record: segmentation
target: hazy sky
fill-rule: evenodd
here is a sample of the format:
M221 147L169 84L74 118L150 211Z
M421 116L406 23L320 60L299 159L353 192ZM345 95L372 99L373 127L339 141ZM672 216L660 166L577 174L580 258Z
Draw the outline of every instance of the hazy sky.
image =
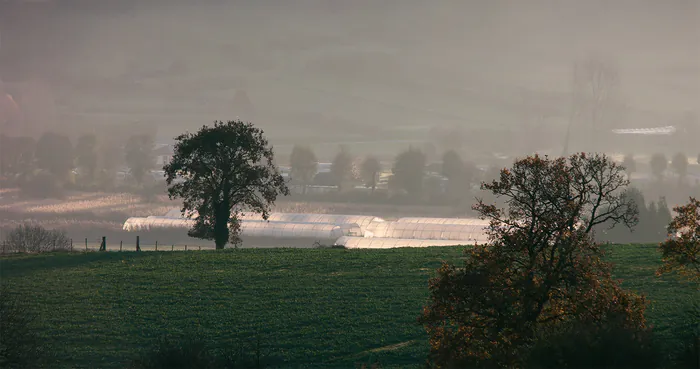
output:
M322 0L264 1L217 1L228 5L152 6L150 11L142 9L93 22L84 39L85 50L96 55L101 48L109 48L126 59L134 59L131 50L145 51L140 46L155 51L162 50L170 55L205 52L227 43L237 46L239 51L258 54L291 73L298 59L309 53L327 51L334 46L360 46L400 57L403 70L419 77L466 85L473 81L550 90L566 90L572 61L593 55L605 58L619 65L624 89L634 105L658 104L660 109L681 109L690 107L692 95L698 96L700 53L700 0L579 0L411 1L334 1ZM279 58L290 57L288 68Z
M540 101L556 112L566 111L574 61L592 57L603 59L619 68L619 99L634 110L670 118L700 106L700 0L436 0L432 1L404 0L308 0L178 1L124 2L103 10L79 11L81 5L65 11L56 20L61 55L51 59L67 75L83 79L112 79L148 75L178 64L186 66L188 70L161 87L163 102L152 101L146 105L158 110L178 92L214 104L218 99L225 100L223 90L246 86L254 103L269 109L309 111L359 119L372 117L394 121L404 119L394 111L404 111L422 121L431 117L448 121L468 119L494 121L513 119L498 115L526 101ZM90 91L85 104L93 105L100 95ZM145 86L139 91L156 98Z

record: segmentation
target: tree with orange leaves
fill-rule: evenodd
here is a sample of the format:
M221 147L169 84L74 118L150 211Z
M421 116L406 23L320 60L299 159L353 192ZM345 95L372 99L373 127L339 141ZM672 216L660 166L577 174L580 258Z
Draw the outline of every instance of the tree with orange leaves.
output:
M430 336L431 349L429 362L434 368L526 367L530 351L545 332L556 332L581 326L590 328L592 337L597 336L605 326L633 333L646 331L644 298L623 290L611 276L611 266L603 260L603 251L593 238L593 230L600 224L620 224L631 226L637 222L636 204L623 192L628 183L621 168L604 155L577 154L567 158L551 159L537 155L516 161L511 169L502 169L499 178L481 186L507 205L504 209L480 201L473 207L484 218L492 220L488 229L489 243L469 249L462 268L444 262L430 283L430 300L420 319Z
M660 275L671 272L677 272L691 281L700 281L700 201L690 196L688 204L681 206L674 207L676 215L668 226L669 239L659 245L663 260L663 264L657 271L657 275Z

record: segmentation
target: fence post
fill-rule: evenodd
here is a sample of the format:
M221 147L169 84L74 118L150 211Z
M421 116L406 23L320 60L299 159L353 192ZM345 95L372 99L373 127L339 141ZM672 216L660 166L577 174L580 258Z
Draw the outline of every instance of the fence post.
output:
M85 250L88 251L88 240L89 239L85 238Z
M120 240L120 247L119 251L122 252L123 241Z
M158 251L158 242L156 239L155 244L155 251Z
M54 239L52 242L52 248L55 253L56 247L56 242Z
M100 248L99 252L100 251L106 251L106 238L104 235L102 238L102 242Z
M187 251L187 245L185 245L185 251Z
M70 242L70 250L72 254L73 251L73 240L71 237Z
M201 246L200 247L199 245L198 250L201 251Z
M171 244L171 251L174 251L174 244Z
M136 250L137 252L141 251L140 246L140 237L138 236L136 236Z

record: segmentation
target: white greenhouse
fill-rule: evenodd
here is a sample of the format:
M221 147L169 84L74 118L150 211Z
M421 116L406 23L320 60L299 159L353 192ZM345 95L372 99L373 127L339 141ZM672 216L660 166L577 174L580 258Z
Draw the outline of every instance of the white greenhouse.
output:
M375 238L353 237L345 236L338 239L334 245L339 246L343 246L349 249L385 249L403 247L420 247L443 246L472 245L476 243L472 240L436 240L414 239L382 238Z
M469 240L476 242L485 243L487 239L484 225L464 225L444 224L383 222L385 223L376 223L367 230L373 234L369 237L384 238L411 239L440 240Z
M325 239L336 239L343 236L353 236L362 237L363 233L359 226L355 224L344 224L340 225L321 223L303 223L281 222L254 220L243 220L241 223L241 236L246 237L300 238ZM175 219L163 217L149 217L145 218L129 218L124 224L123 229L126 231L146 231L158 229L181 229L185 230L191 228L195 221L191 219Z
M194 223L194 220L182 218L170 218L153 216L148 218L138 217L132 217L127 219L124 223L123 230L130 232L139 231L147 231L153 229L166 229L170 228L181 229L190 229Z
M364 230L371 224L384 222L384 219L373 216L353 215L324 214L302 213L286 213L274 212L269 214L268 221L279 222L302 223L322 223L339 225L346 224L356 224ZM239 216L243 220L262 220L261 214L250 212L244 212ZM163 217L180 219L183 218L180 209L175 208L168 211ZM197 217L196 213L193 213L192 219Z
M362 237L362 230L355 224L347 224L339 225L319 223L300 223L284 222L262 221L241 221L241 236L248 237L299 238L322 239L328 240L346 236L351 236Z
M361 228L366 229L371 225L377 223L383 223L384 219L372 216L352 215L320 214L290 213L271 213L268 220L272 221L301 223L325 223L338 225L347 224L355 224Z
M427 224L440 224L463 225L476 225L489 226L489 220L484 220L476 218L435 218L413 217L403 217L395 221L398 223Z

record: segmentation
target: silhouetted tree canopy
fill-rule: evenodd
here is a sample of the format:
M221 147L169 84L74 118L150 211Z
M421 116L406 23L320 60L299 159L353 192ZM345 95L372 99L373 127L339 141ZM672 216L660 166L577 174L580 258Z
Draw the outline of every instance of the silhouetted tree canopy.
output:
M81 173L88 182L94 181L97 169L97 140L95 135L90 134L79 137L75 150L76 160L76 164L82 173Z
M142 185L144 181L144 176L155 167L154 145L154 141L152 136L145 134L131 136L128 140L125 147L125 164L129 167L131 176L133 177L137 184Z
M379 172L381 171L381 166L379 160L375 157L369 156L362 162L361 169L361 175L365 185L371 187L373 192L375 191L378 179Z
M0 135L0 176L5 176L9 178L17 179L17 177L25 177L29 175L34 168L34 164L36 143L34 139L30 137L9 137L4 135Z
M675 173L679 176L679 180L682 181L684 180L687 174L688 166L688 159L686 155L682 152L677 152L679 153L675 154L672 160L672 166Z
M392 170L393 176L392 180L397 188L405 191L410 195L420 197L423 193L423 185L426 163L425 155L418 149L412 147L397 156Z
M630 225L636 224L637 207L626 195L624 190L628 183L619 167L606 156L577 154L567 158L552 159L535 156L516 161L511 168L502 170L498 179L482 186L507 205L503 208L481 201L473 207L484 218L492 221L488 229L489 243L465 250L466 256L462 269L445 262L438 271L438 276L430 281L430 304L425 307L421 320L429 333L431 345L430 362L436 368L527 367L529 351L534 343L551 332L564 331L573 326L589 327L595 336L597 329L614 327L634 334L646 330L644 315L645 299L623 290L611 276L611 265L603 261L603 252L592 236L593 227L609 222Z
M448 178L447 190L447 194L450 200L459 204L471 196L470 185L476 168L473 165L469 167L465 164L457 152L451 150L443 153L442 164L442 175Z
M665 200L662 196L657 203L652 201L648 205L642 192L638 188L631 187L626 190L626 196L637 205L638 213L638 224L633 229L623 226L612 226L612 224L603 224L597 229L596 238L602 241L622 244L633 243L641 243L660 242L665 239L666 233L666 227L670 221L670 214Z
M662 180L664 171L668 168L668 161L665 155L661 153L653 154L650 160L650 165L652 173L657 179Z
M332 162L330 171L334 185L338 187L341 192L346 184L353 179L353 158L347 148L343 146L334 158L333 162Z
M271 205L276 201L278 194L288 195L289 191L283 178L273 163L274 158L273 151L261 129L255 128L252 123L245 123L241 121L229 121L225 123L217 121L213 127L203 126L196 134L188 133L178 136L173 158L164 166L170 199L183 199L182 214L194 211L198 214L193 227L189 232L189 236L216 241L216 249L223 249L229 241L238 245L240 228L239 215L241 211L251 211L262 214L263 219L268 218Z
M306 193L306 188L313 180L317 172L318 161L313 151L308 147L295 145L290 156L290 161L291 171L290 175L293 182L302 184L304 189L303 192Z
M44 133L37 143L35 154L38 167L52 173L57 179L65 181L74 166L74 162L73 147L68 137L51 132Z

